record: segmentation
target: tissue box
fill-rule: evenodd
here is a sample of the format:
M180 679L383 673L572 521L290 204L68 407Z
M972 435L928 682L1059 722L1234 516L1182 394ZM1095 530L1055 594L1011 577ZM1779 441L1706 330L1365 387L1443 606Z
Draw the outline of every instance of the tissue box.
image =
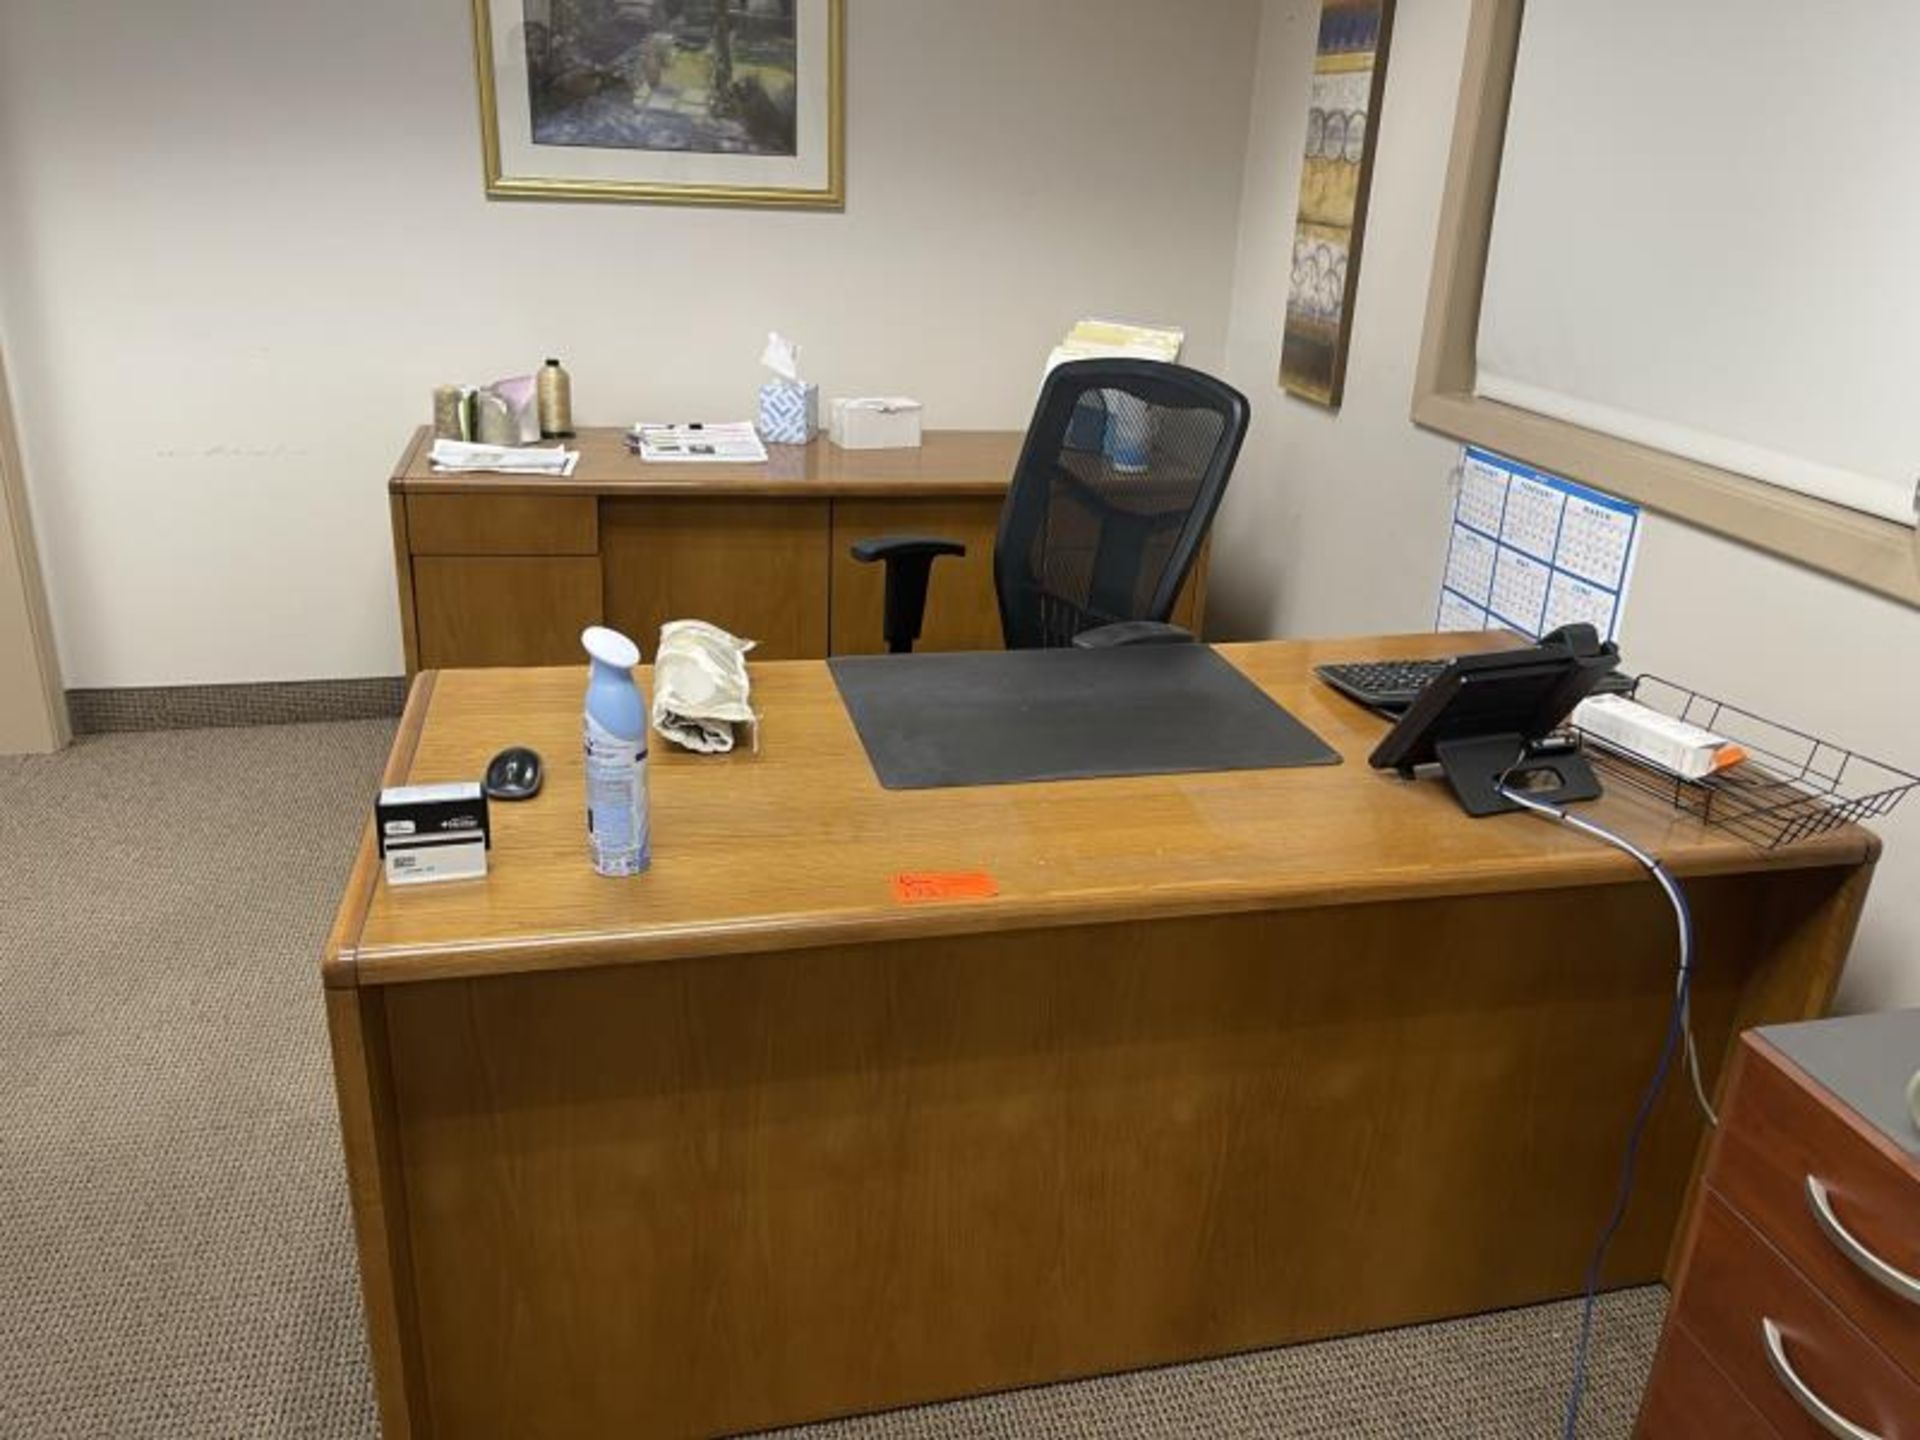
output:
M922 407L919 401L897 397L836 399L831 406L830 439L835 446L847 449L919 448L922 443Z
M819 428L817 384L776 380L763 385L759 393L759 430L764 441L776 444L807 444Z

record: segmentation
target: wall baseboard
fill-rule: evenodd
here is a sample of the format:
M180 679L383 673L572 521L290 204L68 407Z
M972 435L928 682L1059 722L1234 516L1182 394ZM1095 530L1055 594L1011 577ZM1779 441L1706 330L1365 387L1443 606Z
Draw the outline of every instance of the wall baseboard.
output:
M409 684L403 676L356 679L130 688L70 689L66 693L74 734L269 725L399 717Z

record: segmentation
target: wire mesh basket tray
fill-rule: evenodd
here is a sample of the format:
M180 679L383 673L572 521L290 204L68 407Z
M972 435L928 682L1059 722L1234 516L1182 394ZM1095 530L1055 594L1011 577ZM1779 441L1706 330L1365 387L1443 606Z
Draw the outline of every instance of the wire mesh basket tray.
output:
M1687 779L1618 749L1593 734L1578 731L1584 746L1606 776L1653 795L1765 850L1801 841L1843 825L1888 814L1920 781L1920 777L1653 675L1637 679L1632 698L1652 708L1705 729L1744 748L1748 760L1702 779Z

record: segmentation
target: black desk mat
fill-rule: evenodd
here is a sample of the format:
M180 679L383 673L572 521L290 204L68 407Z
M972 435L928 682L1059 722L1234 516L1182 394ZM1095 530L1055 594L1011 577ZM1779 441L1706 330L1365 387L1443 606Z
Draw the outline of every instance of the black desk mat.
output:
M1172 773L1226 771L1340 764L1338 754L1209 647L1197 644L1090 650L937 653L832 659L829 667L880 782L890 791Z

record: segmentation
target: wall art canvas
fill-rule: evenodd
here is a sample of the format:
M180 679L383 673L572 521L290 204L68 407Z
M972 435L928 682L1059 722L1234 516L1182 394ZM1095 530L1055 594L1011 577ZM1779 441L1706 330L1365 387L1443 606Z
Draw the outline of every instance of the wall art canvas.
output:
M1340 405L1358 274L1376 122L1384 83L1393 0L1322 0L1315 70L1310 87L1308 120L1292 254L1290 286L1282 341L1281 384L1290 393L1331 408Z
M833 207L842 203L844 0L473 0L488 193L494 196Z

